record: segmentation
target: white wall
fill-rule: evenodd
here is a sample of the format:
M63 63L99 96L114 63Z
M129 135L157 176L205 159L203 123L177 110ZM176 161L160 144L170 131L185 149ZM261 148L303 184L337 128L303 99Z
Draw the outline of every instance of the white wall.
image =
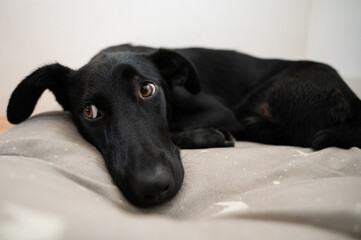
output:
M72 68L79 68L88 61L91 56L101 49L110 45L128 42L147 45L169 47L199 46L234 49L258 56L297 59L309 58L331 63L347 78L353 79L353 85L361 96L361 83L354 80L361 77L360 69L361 63L360 45L361 37L360 0L306 0L300 1L278 0L173 0L39 0L0 0L0 116L4 116L8 99L15 86L28 74L41 65L57 61ZM39 112L53 109L57 106L52 95L48 93L41 100L36 109Z
M345 77L348 83L357 94L361 98L361 0L313 0L311 9L307 43L307 58L328 63L335 67L343 77Z

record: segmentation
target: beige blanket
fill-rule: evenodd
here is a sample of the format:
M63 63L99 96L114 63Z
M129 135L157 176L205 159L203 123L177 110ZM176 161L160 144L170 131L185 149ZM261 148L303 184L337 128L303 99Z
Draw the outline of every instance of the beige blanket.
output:
M361 238L361 150L357 148L346 150L330 148L315 152L310 149L288 146L274 146L238 141L235 148L227 148L188 150L181 151L186 174L184 184L178 195L171 201L159 207L144 210L135 208L126 201L113 183L106 169L101 154L79 135L68 114L61 112L56 112L36 116L0 135L0 239L174 239L318 239L354 239Z

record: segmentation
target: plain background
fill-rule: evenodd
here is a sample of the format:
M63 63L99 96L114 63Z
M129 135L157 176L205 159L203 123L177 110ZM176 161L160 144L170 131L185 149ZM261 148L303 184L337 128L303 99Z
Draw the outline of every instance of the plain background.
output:
M304 0L300 1L278 0L148 0L13 0L0 0L0 116L5 116L8 99L12 91L23 78L37 68L45 64L58 62L74 69L79 68L101 49L111 45L126 43L149 45L155 47L180 47L197 46L232 49L260 57L269 58L298 59L307 59L325 62L335 67L357 94L361 97L361 0ZM52 95L46 91L38 104L35 112L40 112L59 108Z

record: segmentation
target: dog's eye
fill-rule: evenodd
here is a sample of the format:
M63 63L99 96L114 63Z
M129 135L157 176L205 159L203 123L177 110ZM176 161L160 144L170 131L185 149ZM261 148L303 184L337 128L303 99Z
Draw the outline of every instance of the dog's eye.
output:
M96 106L92 105L87 105L83 110L83 114L85 118L90 119L95 119L101 117L101 113L98 110Z
M140 88L140 93L141 97L146 98L150 97L155 94L156 90L156 86L152 83L148 82L147 83L143 83Z

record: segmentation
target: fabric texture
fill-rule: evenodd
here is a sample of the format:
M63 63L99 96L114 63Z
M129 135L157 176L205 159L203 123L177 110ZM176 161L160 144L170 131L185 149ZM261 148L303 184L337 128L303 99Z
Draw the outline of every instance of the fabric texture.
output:
M275 146L246 142L237 142L235 148L218 148L181 151L185 173L184 183L180 191L174 199L161 206L147 209L136 208L127 202L112 182L100 153L80 136L69 115L64 112L54 112L36 116L14 127L0 136L0 239L208 239L328 239L361 239L361 150L357 148L346 149L330 148L315 152L310 149L288 146Z

